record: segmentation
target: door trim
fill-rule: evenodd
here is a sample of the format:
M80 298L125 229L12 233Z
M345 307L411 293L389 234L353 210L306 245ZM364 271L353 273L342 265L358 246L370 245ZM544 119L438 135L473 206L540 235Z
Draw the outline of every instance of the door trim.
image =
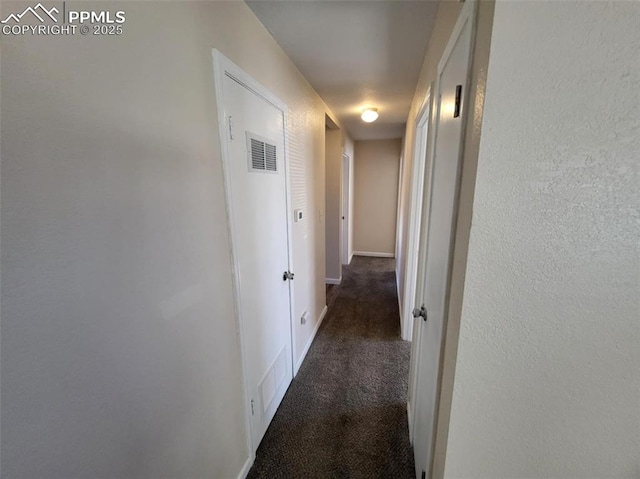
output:
M236 325L240 339L246 441L249 452L249 463L253 464L258 444L253 444L253 436L251 426L251 411L247 369L248 362L241 314L240 301L241 284L239 274L239 263L235 243L236 234L233 225L234 214L231 200L231 177L230 158L228 144L228 136L227 113L224 106L224 77L229 77L281 111L283 115L283 133L286 200L288 270L293 272L292 229L290 171L288 160L288 136L287 131L288 109L286 104L265 87L216 49L212 49L212 54L216 104L219 128L219 136L227 218L227 229L229 233L231 256L233 268L232 275L233 294ZM289 340L291 355L292 378L294 375L295 342L293 340L294 314L294 287L293 282L289 281L289 303L290 307Z

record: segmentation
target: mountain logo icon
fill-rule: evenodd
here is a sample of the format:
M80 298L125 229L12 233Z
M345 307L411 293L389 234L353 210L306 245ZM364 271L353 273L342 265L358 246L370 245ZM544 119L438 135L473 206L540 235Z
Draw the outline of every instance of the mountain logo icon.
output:
M45 18L48 17L52 20L57 23L58 21L54 14L58 14L59 10L55 7L54 7L49 10L44 7L40 2L34 7L27 7L22 13L18 14L13 13L8 16L5 20L0 21L0 23L5 24L12 20L18 24L26 14L30 13L38 19L41 23L45 23Z

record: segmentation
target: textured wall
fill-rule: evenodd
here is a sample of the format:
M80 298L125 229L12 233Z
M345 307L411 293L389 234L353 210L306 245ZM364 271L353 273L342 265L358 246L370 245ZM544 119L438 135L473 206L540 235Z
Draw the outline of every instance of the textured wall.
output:
M354 251L359 252L395 254L395 243L398 191L399 168L401 149L401 139L394 140L362 141L355 141L354 155Z
M240 355L232 300L231 273L211 53L216 47L288 103L294 208L305 207L308 219L294 225L295 314L310 310L312 321L294 328L297 351L302 351L324 306L324 224L318 213L324 209L324 117L327 108L243 2L112 2L100 7L127 11L124 35L117 37L2 37L2 267L2 475L10 478L115 478L200 477L235 478L247 457L240 374ZM2 3L2 12L21 11L29 4Z
M446 478L636 478L640 476L640 267L639 259L640 217L640 96L640 4L629 2L500 2L496 5L460 337L446 461Z

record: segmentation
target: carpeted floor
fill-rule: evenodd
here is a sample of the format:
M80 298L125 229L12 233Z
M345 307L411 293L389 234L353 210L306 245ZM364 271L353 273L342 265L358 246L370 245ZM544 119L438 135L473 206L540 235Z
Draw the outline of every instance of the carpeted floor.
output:
M393 259L354 257L352 264L344 269L342 283L337 289L323 323L298 374L292 383L258 449L254 465L249 473L248 478L389 478L398 479L414 477L413 453L409 443L406 413L406 402L410 345L400 338L397 295Z

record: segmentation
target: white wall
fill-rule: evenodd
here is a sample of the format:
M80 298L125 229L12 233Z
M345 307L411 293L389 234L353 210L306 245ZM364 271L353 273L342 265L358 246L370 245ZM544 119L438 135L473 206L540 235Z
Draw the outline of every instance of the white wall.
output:
M635 478L640 476L640 265L638 246L640 235L640 158L640 62L640 4L632 2L500 2L496 5L468 263L446 462L446 478Z
M324 120L328 109L243 2L102 2L101 8L126 11L125 33L119 37L3 37L1 73L2 117L2 473L11 478L132 477L236 477L248 456L243 415L239 346L232 299L231 274L211 54L216 47L288 103L293 207L306 209L307 219L293 226L296 316L309 309L312 320L294 329L297 354L304 349L324 306ZM2 3L2 14L23 10L28 4Z
M355 141L354 152L354 247L355 252L380 253L394 255L395 251L395 246L399 169L401 146L402 139L393 140Z

